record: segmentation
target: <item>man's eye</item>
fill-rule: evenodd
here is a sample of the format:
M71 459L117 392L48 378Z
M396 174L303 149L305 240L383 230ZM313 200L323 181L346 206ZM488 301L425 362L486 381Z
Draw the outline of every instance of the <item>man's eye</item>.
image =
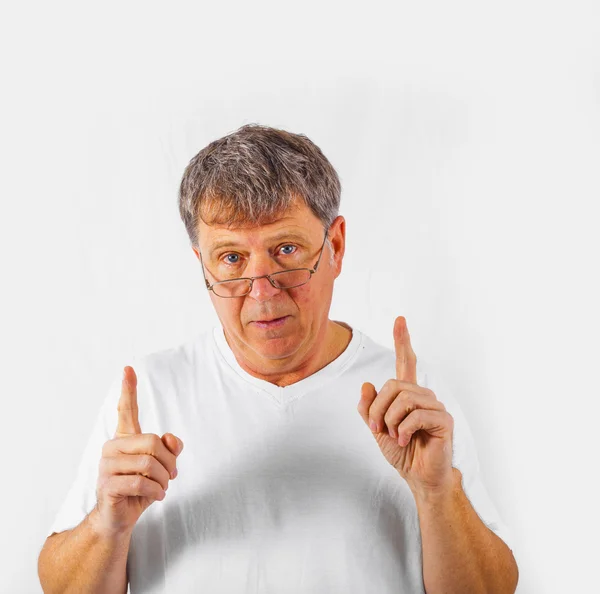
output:
M233 257L239 257L239 255L237 254L228 254L224 257L226 262L226 263L233 264L237 264L238 262L239 261L234 261L228 260L228 258Z
M233 253L227 253L222 258L226 264L234 265L239 263L239 254ZM290 255L294 254L297 249L295 245L291 244L286 244L280 247L281 251L285 248L294 248L294 251L282 251L283 255Z

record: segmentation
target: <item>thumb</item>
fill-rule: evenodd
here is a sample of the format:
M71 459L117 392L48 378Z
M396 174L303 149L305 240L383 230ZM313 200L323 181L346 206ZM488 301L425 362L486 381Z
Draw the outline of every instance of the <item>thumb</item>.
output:
M368 426L369 423L369 410L374 401L377 396L377 391L374 385L370 382L364 382L361 386L361 397L357 409L363 419Z
M131 435L142 433L138 418L137 389L137 377L132 367L126 366L124 369L121 387L121 395L118 404L118 424L115 437L125 437Z
M183 442L172 433L165 433L161 438L166 447L176 456L180 454L183 449Z

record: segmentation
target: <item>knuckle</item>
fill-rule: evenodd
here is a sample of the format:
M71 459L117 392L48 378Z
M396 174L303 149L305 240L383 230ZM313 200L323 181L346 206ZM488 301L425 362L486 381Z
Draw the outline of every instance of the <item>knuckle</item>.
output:
M394 417L393 412L388 409L388 410L384 416L383 420L386 425L391 428L394 423L395 425L395 421Z
M140 466L140 470L143 472L149 473L153 465L153 458L152 456L147 454L142 454L141 457L139 464Z
M403 421L407 427L410 427L421 422L422 409L414 409L411 414L404 417Z
M132 490L137 492L142 491L144 483L144 479L145 478L140 475L134 475L130 480L130 485Z
M403 392L399 395L402 400L403 411L409 414L417 408L414 398L409 392Z
M99 491L107 495L115 495L119 494L122 489L120 487L121 484L118 476L110 476L100 483L98 487Z
M373 406L371 406L368 411L368 415L369 419L373 421L378 422L381 416L381 415L379 407Z
M386 391L390 391L394 390L396 386L397 380L390 378L383 385L381 391L386 390Z
M155 455L159 450L164 445L160 437L156 434L151 434L150 443L152 454Z

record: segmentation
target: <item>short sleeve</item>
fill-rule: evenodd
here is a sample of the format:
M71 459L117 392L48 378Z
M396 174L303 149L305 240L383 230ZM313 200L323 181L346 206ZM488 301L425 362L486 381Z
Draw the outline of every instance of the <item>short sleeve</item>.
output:
M104 443L113 437L117 425L118 413L117 408L121 390L121 370L118 377L114 379L101 406L84 449L81 456L75 478L51 526L48 531L46 536L75 528L92 510L96 503L96 490L100 460Z
M514 538L512 532L502 520L482 480L480 473L480 467L474 439L466 418L458 402L441 379L427 370L425 374L425 386L432 390L443 404L454 419L453 446L452 466L461 470L463 489L471 504L484 524L503 540L513 553Z

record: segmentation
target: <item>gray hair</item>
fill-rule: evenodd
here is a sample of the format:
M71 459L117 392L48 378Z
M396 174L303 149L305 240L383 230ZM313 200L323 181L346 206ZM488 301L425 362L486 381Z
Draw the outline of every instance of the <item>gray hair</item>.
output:
M194 156L185 169L179 191L179 212L187 231L192 246L198 249L198 224L200 219L207 225L225 225L229 227L270 224L282 215L300 199L307 205L327 230L338 215L341 193L341 185L338 174L319 148L307 136L257 124L247 124L232 133L212 142ZM326 241L330 251L330 264L333 264L333 249L328 237Z

